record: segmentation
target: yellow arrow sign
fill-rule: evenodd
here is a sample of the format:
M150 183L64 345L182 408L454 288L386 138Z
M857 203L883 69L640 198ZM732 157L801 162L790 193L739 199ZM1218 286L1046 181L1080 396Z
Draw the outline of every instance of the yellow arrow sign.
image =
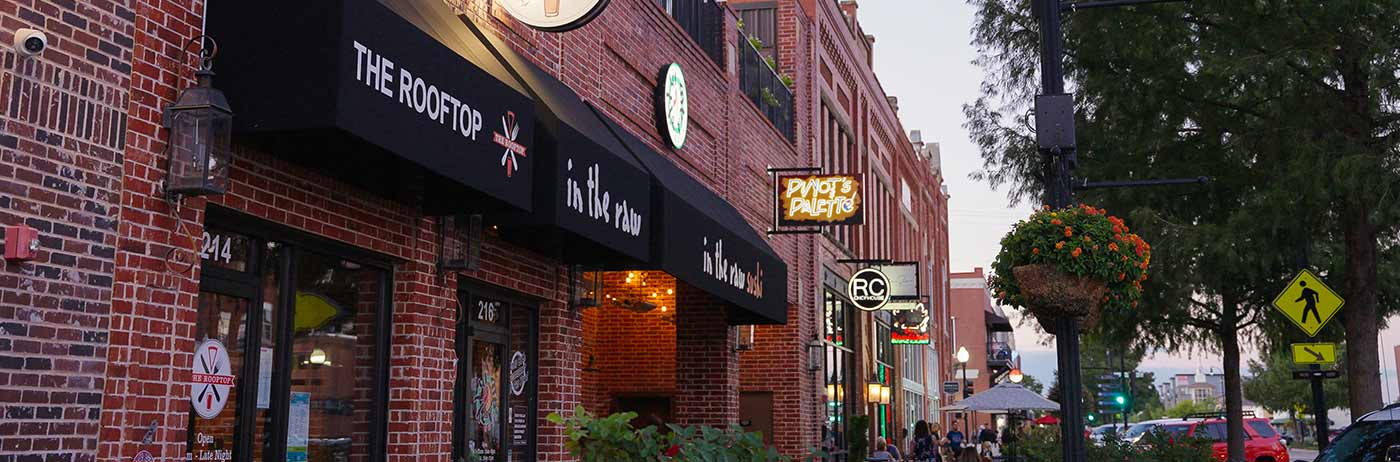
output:
M1292 345L1293 363L1300 365L1327 365L1334 364L1337 360L1337 344L1333 343L1296 343Z
M1315 336L1340 310L1345 302L1342 298L1311 271L1303 268L1273 302L1273 306L1281 312L1310 337Z

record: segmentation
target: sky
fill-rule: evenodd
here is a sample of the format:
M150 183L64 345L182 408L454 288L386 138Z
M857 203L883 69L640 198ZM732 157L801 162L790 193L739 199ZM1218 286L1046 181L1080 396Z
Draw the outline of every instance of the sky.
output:
M984 73L972 61L977 54L969 39L975 10L961 0L860 0L857 18L867 34L875 35L874 68L887 95L899 97L900 116L906 130L922 130L924 141L940 143L945 181L949 191L950 266L953 271L969 271L976 267L989 267L999 249L999 241L1014 222L1032 212L1029 205L1010 207L1005 190L993 190L985 183L969 179L969 174L981 169L981 158L963 126L962 105L976 99ZM1030 324L1021 324L1015 310L1007 309L1016 327L1016 338L1024 372L1047 384L1052 381L1056 362L1052 338L1038 336ZM1221 359L1214 354L1152 354L1139 370L1155 373L1159 383L1176 373L1194 373L1197 369L1221 371ZM1382 331L1380 340L1385 402L1399 401L1393 347L1400 344L1400 328L1392 327ZM1258 357L1256 352L1244 351L1245 359ZM1400 319L1390 319L1389 326L1400 326Z

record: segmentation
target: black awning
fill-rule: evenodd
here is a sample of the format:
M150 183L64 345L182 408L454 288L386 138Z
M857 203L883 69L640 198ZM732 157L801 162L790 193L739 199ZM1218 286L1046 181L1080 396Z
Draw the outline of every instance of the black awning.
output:
M999 315L991 311L984 311L985 315L985 323L989 332L1013 332L1014 330L1008 318Z
M614 135L621 139L652 175L653 204L659 204L659 212L653 221L656 237L653 246L653 260L659 268L685 282L700 288L738 307L741 311L729 310L730 324L783 324L787 322L787 265L729 203L607 117L599 113Z
M526 229L514 228L506 235L532 247L554 252L567 262L603 266L634 266L651 260L651 242L653 238L651 176L579 95L542 68L518 54L495 36L483 32L467 18L459 16L457 27L479 38L536 100L538 119L535 184L533 213L513 219L517 224L544 225Z
M253 143L272 147L272 153L358 185L407 197L419 196L427 209L480 210L498 202L527 211L531 206L534 144L534 104L473 34L450 27L456 16L441 2L394 2L392 8L374 0L332 0L312 2L273 0L245 0L213 3L209 15L208 33L219 41L215 85L224 90L235 113L235 134Z

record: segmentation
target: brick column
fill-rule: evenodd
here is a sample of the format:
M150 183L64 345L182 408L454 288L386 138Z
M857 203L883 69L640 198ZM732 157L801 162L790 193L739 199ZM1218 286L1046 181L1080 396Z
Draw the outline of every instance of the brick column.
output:
M739 366L737 354L734 350L735 335L725 319L726 304L702 290L678 281L677 287L676 340L676 390L674 404L674 421L681 425L702 425L725 427L738 421Z

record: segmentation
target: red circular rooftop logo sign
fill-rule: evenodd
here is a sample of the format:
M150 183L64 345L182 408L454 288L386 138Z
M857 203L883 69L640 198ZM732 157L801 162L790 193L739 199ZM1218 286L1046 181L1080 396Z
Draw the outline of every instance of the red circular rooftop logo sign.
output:
M193 361L190 392L191 402L196 413L202 418L211 419L219 415L228 401L231 387L235 384L235 377L232 373L228 352L223 343L215 339L207 339L196 348Z

